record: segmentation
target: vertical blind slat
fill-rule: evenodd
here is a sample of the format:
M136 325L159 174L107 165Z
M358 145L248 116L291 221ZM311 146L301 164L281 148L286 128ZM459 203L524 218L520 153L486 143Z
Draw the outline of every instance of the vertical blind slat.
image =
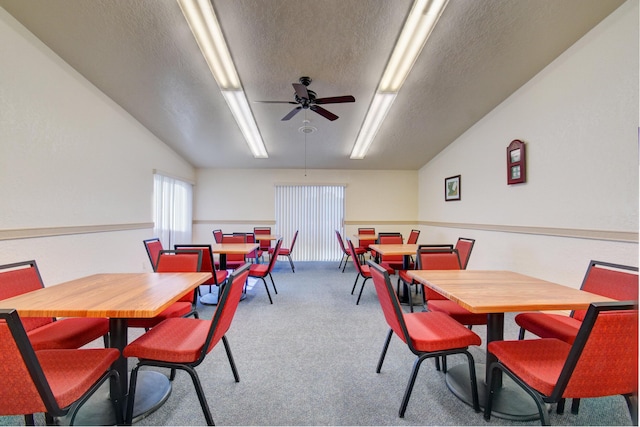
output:
M294 250L295 259L303 261L322 261L337 260L341 258L342 254L335 238L335 229L342 231L342 220L344 216L344 186L296 185L289 186L276 186L275 197L275 203L276 233L283 237L283 245L288 246L296 230L300 231Z

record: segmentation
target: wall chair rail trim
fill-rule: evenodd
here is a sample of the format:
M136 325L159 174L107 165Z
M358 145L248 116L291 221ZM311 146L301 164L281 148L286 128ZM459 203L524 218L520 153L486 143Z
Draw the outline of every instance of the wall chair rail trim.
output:
M0 241L5 240L12 240L33 238L50 237L79 234L83 234L132 230L143 229L153 229L154 225L153 221L144 223L112 224L105 224L85 226L52 227L38 228L12 229L0 230Z

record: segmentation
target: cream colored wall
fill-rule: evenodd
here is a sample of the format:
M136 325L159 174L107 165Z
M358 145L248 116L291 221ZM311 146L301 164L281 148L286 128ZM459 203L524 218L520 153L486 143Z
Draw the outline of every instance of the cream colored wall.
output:
M367 226L375 226L381 231L399 231L407 234L415 223L418 211L416 195L418 190L417 179L417 171L371 171L349 170L307 170L273 169L246 170L230 169L198 169L194 197L195 201L193 238L195 242L213 242L212 229L219 228L226 232L250 230L255 226L275 226L275 184L346 184L345 211L346 233L350 235L355 233L359 224Z
M0 7L0 51L2 55L0 70L0 199L2 203L0 219L0 264L36 258L46 285L88 274L105 271L141 271L148 268L149 263L141 241L152 236L152 221L153 169L158 169L191 179L195 177L194 169L95 87L53 53ZM53 237L27 238L9 238L14 235L73 233L79 226L94 232Z
M419 171L419 218L423 225L423 237L433 242L452 241L459 236L476 238L477 242L468 268L511 269L578 287L590 258L638 266L638 38L638 0L630 0L458 139ZM527 143L527 183L509 186L506 182L506 147L515 138ZM572 238L552 236L528 233L530 227L552 228L551 234L581 229L580 235L635 235L632 242L601 240L597 238ZM461 201L443 202L443 178L461 173ZM452 227L433 227L431 223L457 223ZM514 226L503 231L489 231L493 226Z

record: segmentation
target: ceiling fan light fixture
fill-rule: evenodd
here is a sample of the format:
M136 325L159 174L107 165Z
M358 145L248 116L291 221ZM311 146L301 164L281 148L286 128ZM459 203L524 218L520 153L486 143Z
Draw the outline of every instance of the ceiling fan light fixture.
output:
M238 75L210 0L177 0L184 16L217 83L252 153L255 158L268 158L268 154L251 110L249 106Z
M350 159L363 159L366 155L379 129L396 97L397 93L385 93L377 92L374 96L373 100L370 106L351 153Z

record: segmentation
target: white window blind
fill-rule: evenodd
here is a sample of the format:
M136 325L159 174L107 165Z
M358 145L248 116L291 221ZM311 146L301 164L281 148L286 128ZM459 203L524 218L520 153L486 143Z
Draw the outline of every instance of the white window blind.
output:
M175 244L190 244L192 239L192 210L193 188L191 183L157 173L154 173L154 213L153 217L154 223L154 235L160 239L165 249L170 249Z
M294 260L307 261L334 261L340 259L342 253L336 241L335 230L341 230L344 216L344 186L340 185L333 186L321 185L276 185L275 198L276 219L275 232L283 237L283 246L289 247L296 229L299 233L292 255Z

